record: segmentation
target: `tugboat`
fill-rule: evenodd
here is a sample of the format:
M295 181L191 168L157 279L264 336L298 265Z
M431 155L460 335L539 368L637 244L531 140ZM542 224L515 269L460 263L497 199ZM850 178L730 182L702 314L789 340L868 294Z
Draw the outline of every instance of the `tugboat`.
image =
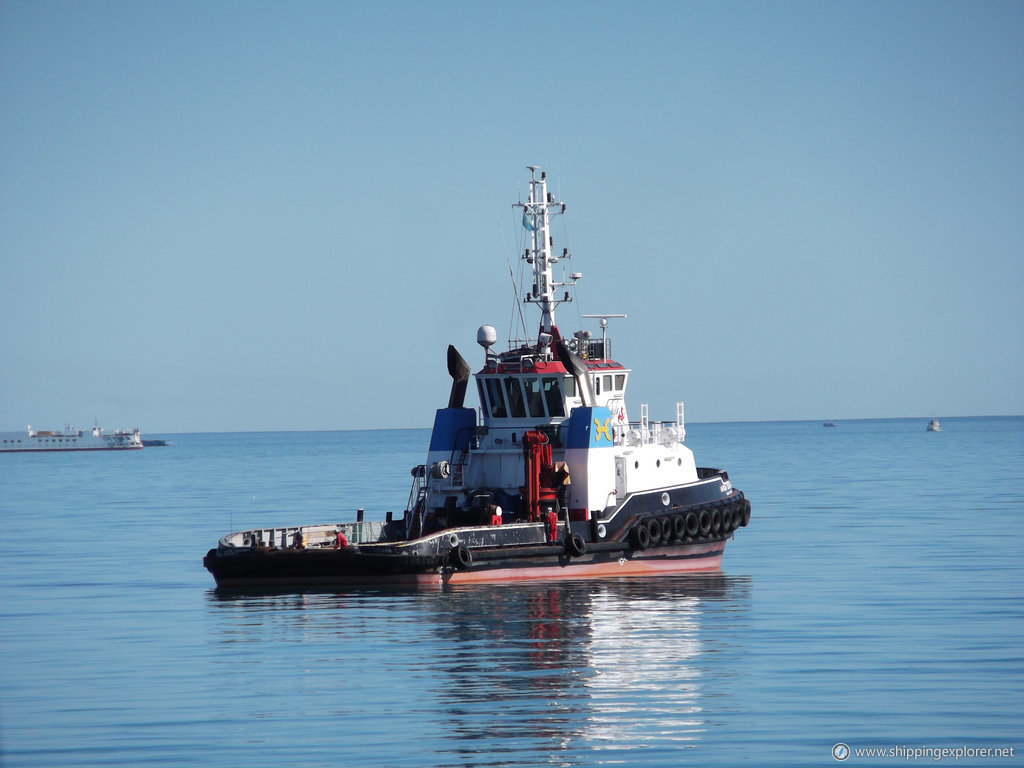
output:
M464 406L472 368L452 345L447 348L447 368L453 381L447 407L437 410L425 463L414 467L407 506L400 518L388 511L385 522L358 521L240 531L225 535L202 561L220 587L295 587L390 583L434 584L652 574L719 569L727 540L750 521L751 504L722 469L698 467L685 444L683 403L677 403L675 421L651 421L645 404L638 420L629 420L624 399L631 371L612 357L607 321L625 314L582 315L600 321L600 339L584 329L564 337L555 322L556 307L572 300L568 291L583 275L573 272L556 279L553 266L570 256L567 249L555 254L549 223L566 208L547 191L546 173L530 165L529 198L512 206L521 210L525 246L520 255L529 282L517 292L517 304L535 305L541 313L535 336L509 340L506 351L497 351L495 328L484 324L476 335L485 360L475 375L479 411Z

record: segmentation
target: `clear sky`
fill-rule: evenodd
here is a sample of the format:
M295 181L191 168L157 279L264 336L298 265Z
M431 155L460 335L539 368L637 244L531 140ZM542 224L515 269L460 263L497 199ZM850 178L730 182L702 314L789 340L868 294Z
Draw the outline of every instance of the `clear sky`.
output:
M1023 414L1024 404L1024 2L532 2L187 2L0 1L0 429L139 425L144 432L422 427L447 400L446 345L452 342L477 367L476 328L490 322L504 339L513 306L506 257L519 238L512 208L533 164L543 166L568 211L555 228L556 248L568 245L583 276L576 304L559 315L563 330L575 330L577 313L628 313L612 325L615 357L635 370L627 402L635 418L646 401L654 418L670 418L682 398L690 421L711 421Z

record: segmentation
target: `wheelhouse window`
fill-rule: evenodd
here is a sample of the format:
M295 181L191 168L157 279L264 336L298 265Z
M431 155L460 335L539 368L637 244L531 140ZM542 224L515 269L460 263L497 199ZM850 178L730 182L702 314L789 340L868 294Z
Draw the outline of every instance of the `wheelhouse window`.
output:
M626 381L626 374L595 374L592 379L595 395L616 393L620 395L624 392Z
M543 393L549 416L554 417L561 417L565 415L564 410L564 400L561 387L561 377L543 377L542 382Z
M539 378L535 377L523 378L523 383L526 393L526 398L530 416L534 418L542 418L545 416L544 407Z
M501 381L496 378L486 378L486 385L490 414L492 418L507 418L507 412L502 393Z
M507 391L510 416L514 418L521 418L526 416L523 393L519 381L516 377L508 376L504 381Z
M477 382L481 405L490 418L525 418L542 419L548 417L561 418L566 415L565 397L577 397L576 381L571 377L563 375L549 376L532 376L478 377Z

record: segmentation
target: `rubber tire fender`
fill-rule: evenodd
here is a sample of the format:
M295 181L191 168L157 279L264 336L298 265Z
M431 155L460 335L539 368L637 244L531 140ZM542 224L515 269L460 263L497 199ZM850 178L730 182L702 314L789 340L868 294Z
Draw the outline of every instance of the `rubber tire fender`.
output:
M683 540L686 534L686 524L682 515L673 515L671 519L672 523L673 535L676 540Z
M685 525L686 535L692 538L696 538L699 533L700 525L698 514L694 511L691 511L686 514Z
M660 521L656 519L649 519L646 523L649 533L649 538L652 546L658 545L661 541L661 530L662 532Z
M732 504L728 504L723 508L722 515L721 532L724 534L728 534L734 529L734 507Z
M571 557L580 557L586 554L586 543L582 536L576 533L572 533L566 540L565 544L566 550Z
M450 561L452 566L458 570L465 570L472 566L473 559L471 551L465 546L461 544L451 550L450 555Z
M743 509L742 513L741 526L745 527L749 524L751 513L751 505L749 500L744 499L743 504Z
M711 513L711 530L714 534L718 534L721 530L722 517L720 509L714 508Z
M702 508L699 513L700 529L700 536L707 536L711 530L711 514L707 508Z
M633 545L636 549L645 550L650 544L650 533L645 522L640 522L631 530L630 538Z

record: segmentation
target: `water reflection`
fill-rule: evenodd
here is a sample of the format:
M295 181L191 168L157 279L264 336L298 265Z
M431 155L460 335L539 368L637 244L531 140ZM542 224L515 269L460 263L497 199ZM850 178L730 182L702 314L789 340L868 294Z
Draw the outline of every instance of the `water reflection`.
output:
M457 601L452 623L438 625L440 637L456 646L485 637L491 650L453 668L444 700L458 745L452 751L463 754L479 748L474 742L484 742L490 752L534 753L524 763L542 756L545 763L571 764L619 762L623 751L640 747L676 750L685 742L698 741L706 728L701 697L716 693L702 690L700 658L702 652L701 619L707 603L745 599L745 585L720 574L657 581L583 582L528 588L499 587ZM482 598L491 606L488 622L482 625L478 609ZM503 725L496 738L495 721Z
M335 592L210 594L210 605L223 612L214 630L225 647L260 641L299 643L314 653L314 667L344 664L345 676L335 681L339 703L348 692L376 686L391 729L416 743L419 757L428 749L432 765L574 765L622 762L625 750L665 751L665 756L698 745L711 724L706 712L708 700L730 694L717 689L709 642L716 652L727 650L749 608L749 581L716 573L653 579L457 587L434 591L374 590ZM335 717L352 717L353 707L334 707ZM370 748L374 733L363 732Z

